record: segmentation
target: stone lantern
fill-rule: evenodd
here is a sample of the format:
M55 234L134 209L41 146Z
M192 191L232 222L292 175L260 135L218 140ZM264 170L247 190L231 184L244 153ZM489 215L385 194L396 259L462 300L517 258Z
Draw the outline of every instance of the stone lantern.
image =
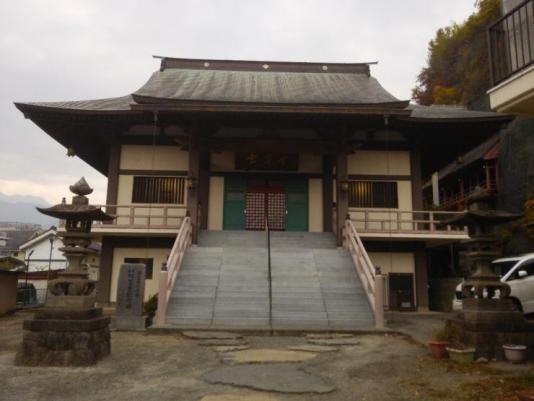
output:
M102 308L95 308L96 294L96 283L89 279L87 268L82 265L82 260L96 252L88 248L91 241L91 228L93 221L109 221L115 219L97 207L90 205L87 196L93 191L83 177L69 188L74 195L71 204L66 204L65 200L60 204L47 208L37 208L41 213L65 221L65 230L58 233L65 247L60 248L67 260L66 271L58 273L57 278L48 282L47 297L44 309L36 311L33 319L24 321L24 332L23 342L16 358L17 364L36 366L83 366L93 364L110 352L109 318L102 316Z
M502 357L502 344L510 343L534 345L534 325L525 320L523 314L516 309L512 299L508 298L510 294L510 287L491 269L491 262L500 256L497 247L497 239L494 233L495 226L519 219L521 215L512 214L505 211L491 210L488 206L488 196L478 191L469 201L467 210L453 219L442 223L448 225L462 227L467 226L470 239L464 242L467 249L467 259L471 273L467 279L462 283L462 311L447 321L448 325L456 326L462 334L464 340L474 346L478 357L482 356L487 358Z

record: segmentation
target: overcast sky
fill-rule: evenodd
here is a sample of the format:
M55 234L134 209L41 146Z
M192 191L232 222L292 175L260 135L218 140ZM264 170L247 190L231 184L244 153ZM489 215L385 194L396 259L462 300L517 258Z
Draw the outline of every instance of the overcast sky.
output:
M428 43L437 29L454 21L463 21L474 9L474 0L320 0L173 0L0 0L0 193L39 196L54 204L69 193L67 187L83 175L96 190L91 199L95 202L105 202L106 178L77 158L67 158L65 149L23 116L13 105L12 101L54 101L90 99L125 95L139 88L160 65L151 55L199 58L342 62L378 61L371 71L391 93L401 99L409 99L418 73L425 63Z

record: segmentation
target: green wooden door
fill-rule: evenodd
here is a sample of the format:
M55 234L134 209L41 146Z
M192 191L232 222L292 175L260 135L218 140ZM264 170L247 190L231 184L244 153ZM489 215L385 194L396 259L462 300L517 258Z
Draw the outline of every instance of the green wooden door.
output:
M286 224L286 231L308 231L308 181L305 179L301 179L297 180L290 180L285 183L286 197L286 204L287 212L285 226Z
M224 208L223 213L223 230L245 230L245 215L244 213L246 205L246 179L235 177L226 177L225 180Z

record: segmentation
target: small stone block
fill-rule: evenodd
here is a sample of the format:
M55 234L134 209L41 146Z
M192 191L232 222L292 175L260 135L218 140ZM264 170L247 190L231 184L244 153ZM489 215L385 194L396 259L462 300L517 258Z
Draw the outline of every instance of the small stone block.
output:
M124 316L116 316L111 319L111 328L115 330L122 331L139 331L146 330L147 319L146 316L134 316L126 315Z

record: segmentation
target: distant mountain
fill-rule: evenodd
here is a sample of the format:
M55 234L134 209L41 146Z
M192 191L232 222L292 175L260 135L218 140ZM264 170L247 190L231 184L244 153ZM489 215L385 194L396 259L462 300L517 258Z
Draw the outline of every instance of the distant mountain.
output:
M36 210L36 206L50 206L50 204L40 197L33 196L7 195L0 192L0 222L19 222L24 223L39 224L46 228L58 224L56 219L43 215Z

